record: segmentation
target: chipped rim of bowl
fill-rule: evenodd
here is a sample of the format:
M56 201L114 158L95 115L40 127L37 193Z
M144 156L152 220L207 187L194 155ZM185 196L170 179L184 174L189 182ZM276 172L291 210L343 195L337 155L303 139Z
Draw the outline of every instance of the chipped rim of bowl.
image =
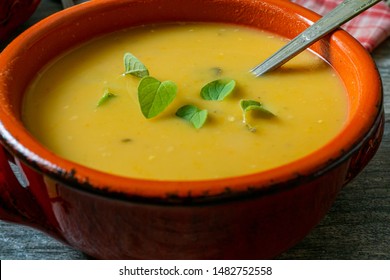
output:
M297 186L306 180L310 180L323 174L349 159L354 153L360 149L362 144L379 123L383 99L380 77L374 62L368 53L352 36L341 30L337 30L332 35L330 44L340 45L344 52L358 59L364 67L361 71L360 83L362 87L357 101L358 110L348 120L342 131L326 144L317 150L299 159L281 166L264 171L247 175L217 179L189 181L165 181L131 178L110 174L92 169L62 158L49 151L32 136L24 127L22 122L10 114L10 108L2 102L0 106L0 137L2 144L30 166L57 181L80 190L133 201L179 203L209 199L216 200L270 192ZM48 17L24 32L9 45L0 56L0 65L7 59L12 59L18 48L23 48L23 44L33 44L35 40L44 38L43 31L51 26L60 26L62 22L71 20L75 16L95 11L96 7L104 8L114 1L91 1L65 10ZM299 16L303 22L311 23L319 18L317 14L288 1L264 0L270 4L279 6ZM0 66L0 100L7 100L3 93L7 85L3 85L4 67ZM362 103L372 111L364 111Z

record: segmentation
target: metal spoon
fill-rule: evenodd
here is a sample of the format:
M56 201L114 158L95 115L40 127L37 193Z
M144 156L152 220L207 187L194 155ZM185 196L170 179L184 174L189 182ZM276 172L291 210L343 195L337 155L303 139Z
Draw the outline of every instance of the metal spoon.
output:
M372 6L381 1L382 0L345 0L334 9L312 25L270 57L263 62L252 69L251 71L255 76L259 76L269 71L271 71L279 67L301 52L306 48L343 24Z

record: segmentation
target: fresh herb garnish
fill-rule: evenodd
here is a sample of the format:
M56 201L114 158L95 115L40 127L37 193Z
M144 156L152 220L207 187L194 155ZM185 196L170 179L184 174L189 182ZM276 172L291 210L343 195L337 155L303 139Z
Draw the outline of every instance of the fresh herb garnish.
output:
M101 97L97 103L97 107L101 106L102 105L108 101L110 99L114 97L116 97L116 95L112 93L107 89L106 89Z
M204 124L207 118L208 112L207 110L202 110L193 105L187 105L183 106L177 110L176 115L177 116L186 120L190 122L194 127L198 129L202 127Z
M151 118L156 116L162 112L172 102L176 96L177 91L177 87L175 83L171 81L165 81L161 82L153 77L148 76L141 79L138 88L138 98L143 115L147 118Z
M260 112L265 116L269 117L273 117L274 115L272 112L264 108L264 107L260 102L253 100L240 100L240 106L243 112L243 121L251 131L255 131L255 127L254 129L247 121L246 115L248 111L254 110Z
M132 54L130 53L125 53L124 58L124 62L125 70L124 74L126 75L129 74L141 78L148 76L149 76L149 74L148 70L143 63Z
M219 79L211 82L205 85L201 90L201 97L206 100L218 100L218 101L222 100L232 92L235 87L236 82L234 80L226 79Z
M166 109L172 102L176 96L177 92L177 85L172 81L160 81L153 77L149 76L149 71L141 61L128 51L124 56L125 75L132 75L141 78L138 87L138 98L142 114L147 118L152 118L158 115ZM221 101L231 94L235 88L236 84L235 80L225 78L215 80L202 87L200 94L204 100L212 100ZM208 114L208 110L202 110L193 105L186 105L179 108L176 112L176 116L188 121L197 129L201 128L207 120ZM247 122L247 111L257 111L266 116L271 117L275 115L263 107L260 102L253 100L240 100L240 106L243 112L243 121L251 132L257 130ZM115 95L106 90L98 103L98 107ZM222 68L215 67L210 70L217 76L222 75ZM132 139L123 139L122 142L130 142Z

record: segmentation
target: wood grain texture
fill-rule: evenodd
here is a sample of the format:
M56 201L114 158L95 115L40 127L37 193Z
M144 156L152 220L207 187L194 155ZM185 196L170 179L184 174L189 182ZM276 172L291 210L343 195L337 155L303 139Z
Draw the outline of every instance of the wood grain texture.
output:
M294 247L281 255L278 259L390 259L390 37L372 53L382 77L384 87L386 122L383 140L378 152L374 158L358 177L342 190L330 211L322 221L312 231L307 237ZM33 229L0 221L0 259L89 259L87 256ZM35 14L21 29L25 28L42 18L61 9L60 1L48 0L43 0Z

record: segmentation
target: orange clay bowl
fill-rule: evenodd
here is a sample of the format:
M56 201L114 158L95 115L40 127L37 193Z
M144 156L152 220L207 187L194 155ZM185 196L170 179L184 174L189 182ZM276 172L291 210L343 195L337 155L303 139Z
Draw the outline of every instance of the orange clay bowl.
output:
M63 159L50 152L33 137L22 124L20 113L21 101L27 85L44 65L64 51L97 36L128 27L151 23L181 21L224 22L250 26L272 32L288 38L294 37L319 18L317 14L287 1L273 0L116 0L112 1L93 1L73 7L48 17L25 32L11 43L0 56L0 132L3 147L0 151L0 217L4 220L32 226L95 258L108 259L230 259L273 258L298 242L317 224L330 208L340 189L362 170L377 150L383 133L383 97L380 77L372 60L363 47L344 31L338 30L314 45L310 49L329 62L339 74L348 91L349 107L348 119L342 131L331 141L313 153L292 163L260 173L228 179L193 181L156 181L126 178L99 172Z

